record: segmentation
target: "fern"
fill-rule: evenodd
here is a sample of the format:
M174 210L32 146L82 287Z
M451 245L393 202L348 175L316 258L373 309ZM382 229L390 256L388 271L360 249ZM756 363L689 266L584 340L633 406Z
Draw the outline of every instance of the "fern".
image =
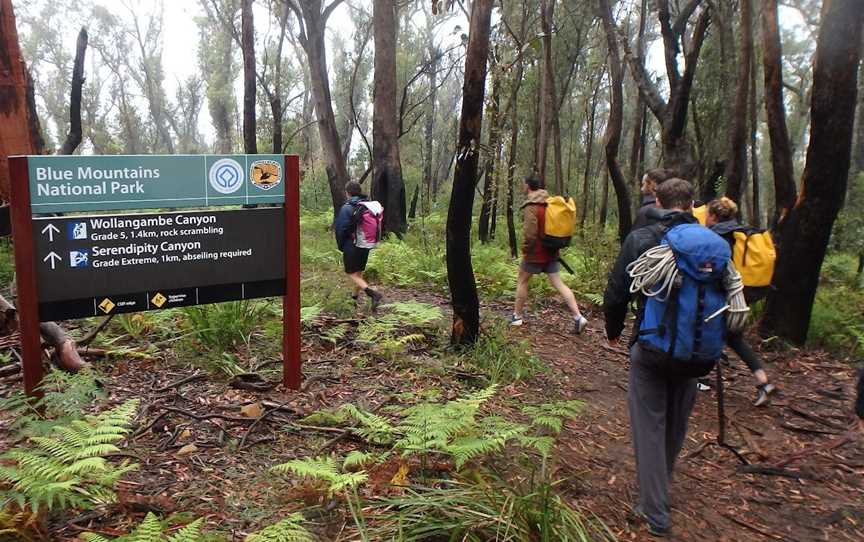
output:
M382 459L374 453L355 450L351 452L344 458L342 468L346 470L372 463L378 462Z
M267 527L256 533L250 534L245 538L245 542L315 542L315 539L309 531L302 527L301 523L304 519L301 514L294 514L273 525Z
M22 392L15 393L8 398L0 400L0 410L7 412L12 420L11 428L22 436L47 435L56 424L68 422L79 416L93 401L102 395L101 386L92 373L86 369L74 374L58 371L51 371L44 378L39 388L45 395L35 402Z
M310 478L326 482L328 493L333 494L348 488L353 488L364 482L369 477L365 472L341 473L337 467L334 457L319 457L294 460L272 467L271 470L278 473L288 473L304 478Z
M104 456L120 450L113 444L124 438L138 405L138 401L130 401L97 416L90 416L54 427L49 435L30 437L28 446L15 448L0 456L0 486L10 487L0 491L0 502L5 506L14 501L23 510L29 508L35 513L45 506L50 510L57 506L64 507L90 508L98 504L113 502L116 498L113 489L114 484L125 474L137 467L125 462L118 466L108 463Z
M166 535L164 526L153 513L149 512L142 522L131 533L113 539L109 539L94 533L86 533L81 536L87 542L200 542L202 535L203 518L199 518L184 526L172 535Z
M311 305L313 306L302 307L300 310L300 320L301 324L308 327L313 323L315 319L319 316L323 309L318 305Z
M522 412L531 418L531 424L535 426L541 426L547 428L557 435L563 428L563 420L576 417L584 408L584 402L576 400L570 400L538 405L529 405L522 408Z

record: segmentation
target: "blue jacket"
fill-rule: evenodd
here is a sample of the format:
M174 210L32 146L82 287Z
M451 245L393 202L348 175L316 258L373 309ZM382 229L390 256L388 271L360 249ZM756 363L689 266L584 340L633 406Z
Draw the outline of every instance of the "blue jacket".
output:
M350 250L353 246L353 237L356 224L354 224L354 212L358 202L367 200L366 196L361 195L352 197L342 206L337 214L334 224L335 239L338 249L344 253L346 249Z

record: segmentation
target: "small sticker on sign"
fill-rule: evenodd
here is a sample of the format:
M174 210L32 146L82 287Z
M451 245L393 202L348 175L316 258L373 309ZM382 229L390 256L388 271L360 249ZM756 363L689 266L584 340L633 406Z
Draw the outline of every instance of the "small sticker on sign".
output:
M106 298L98 305L98 308L106 314L110 313L114 309L116 305L110 299Z
M272 160L256 160L251 163L250 170L250 178L253 184L257 187L264 190L269 190L279 184L282 179L282 173L280 164Z

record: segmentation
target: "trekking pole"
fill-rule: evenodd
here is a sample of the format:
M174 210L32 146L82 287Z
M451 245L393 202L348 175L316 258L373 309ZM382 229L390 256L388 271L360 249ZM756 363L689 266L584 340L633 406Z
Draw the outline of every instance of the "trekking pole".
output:
M749 461L734 447L726 443L725 438L726 421L725 414L724 386L722 376L722 363L718 362L716 365L716 382L718 413L718 430L717 443L721 448L725 448L733 453L743 465L749 465Z

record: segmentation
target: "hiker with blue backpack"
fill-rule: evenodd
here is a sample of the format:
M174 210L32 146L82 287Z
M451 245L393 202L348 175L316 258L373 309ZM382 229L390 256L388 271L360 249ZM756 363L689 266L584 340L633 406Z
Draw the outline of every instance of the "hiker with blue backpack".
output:
M383 298L382 294L371 288L363 276L367 263L370 250L376 247L381 239L381 226L383 215L383 208L379 202L370 200L363 194L361 185L355 181L349 181L344 188L348 199L338 212L334 224L335 235L337 246L343 256L343 269L353 283L352 300L359 302L360 292L364 292L370 299L372 312L376 311Z
M523 224L522 259L517 280L514 312L509 321L511 326L521 326L524 322L524 310L528 295L530 278L536 274L545 273L550 283L561 295L571 312L573 320L573 332L580 335L587 326L588 321L581 313L573 293L560 277L559 249L569 244L568 225L571 234L575 216L575 203L570 199L566 200L559 196L550 199L548 192L543 188L543 180L534 173L524 178L523 188L526 198L522 205L523 213ZM556 236L554 230L549 226L560 223L562 235ZM557 213L560 208L563 212Z
M690 212L693 200L693 186L685 180L674 178L661 183L656 190L658 207L649 211L650 225L632 231L625 240L609 278L604 298L607 337L611 346L617 344L623 330L630 300L636 297L638 311L630 342L630 361L628 403L640 501L634 508L636 515L647 522L648 531L655 536L665 536L671 528L669 487L677 457L682 449L697 390L697 378L709 374L722 353L727 329L743 327L747 309L743 297L740 276L730 263L730 247L722 238L699 224Z

